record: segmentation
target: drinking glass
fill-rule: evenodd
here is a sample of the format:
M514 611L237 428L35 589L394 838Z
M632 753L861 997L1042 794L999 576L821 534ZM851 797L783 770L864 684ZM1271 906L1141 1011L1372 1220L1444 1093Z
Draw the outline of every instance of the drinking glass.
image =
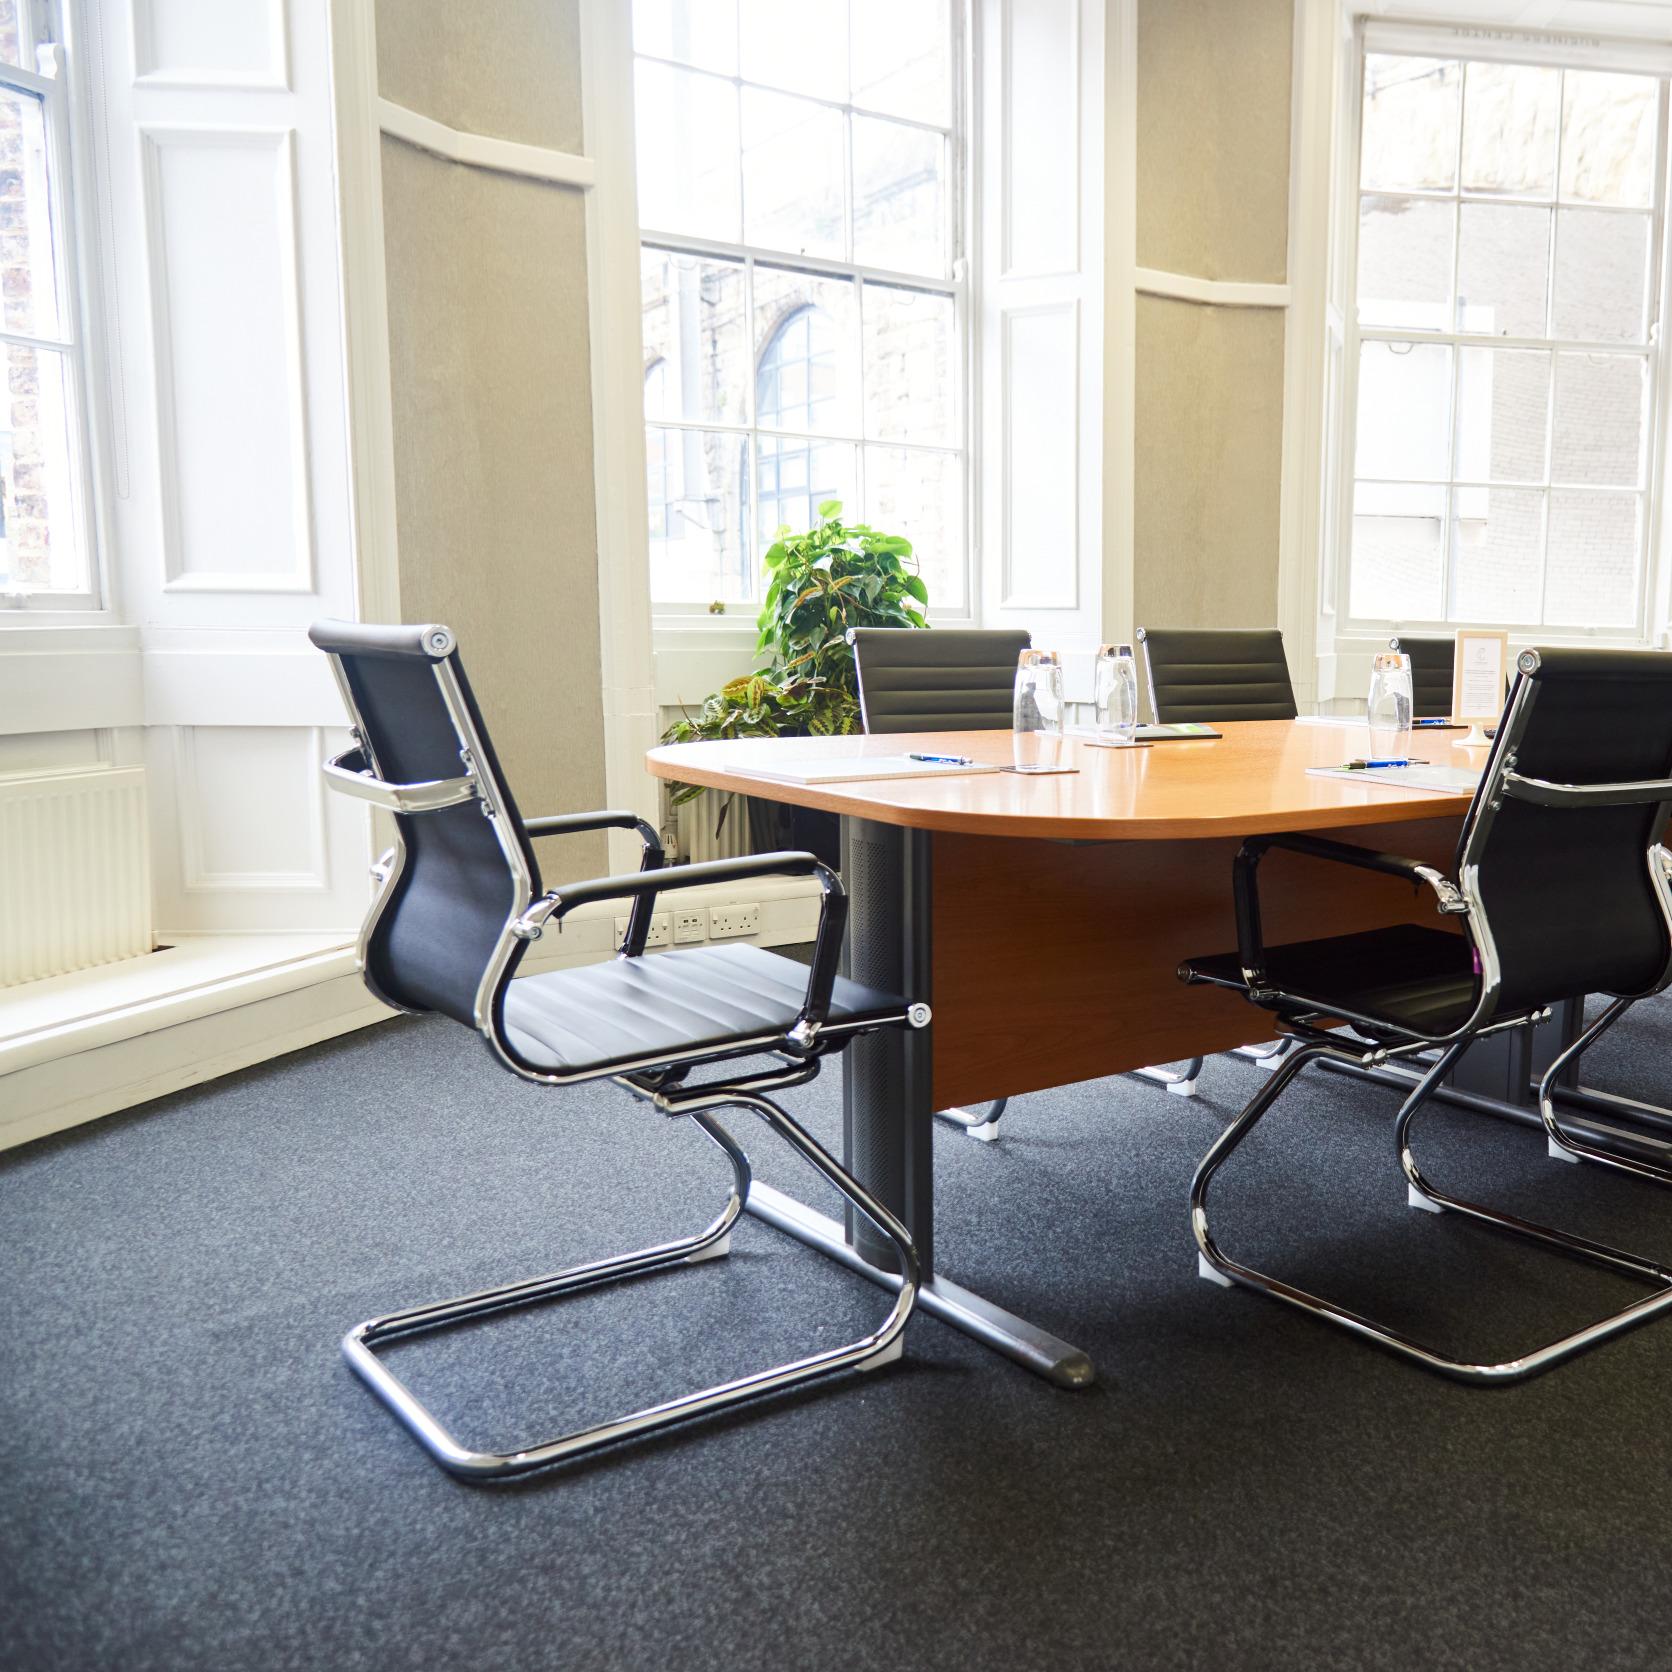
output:
M1375 654L1367 704L1371 758L1403 760L1409 758L1413 707L1413 687L1410 657L1402 652L1384 651Z
M1133 743L1138 720L1138 690L1136 668L1132 648L1129 644L1106 644L1099 647L1095 664L1094 692L1097 736L1102 742L1126 745Z
M1057 652L1028 649L1020 652L1014 688L1013 730L1018 733L1045 733L1060 738L1063 726L1062 670Z

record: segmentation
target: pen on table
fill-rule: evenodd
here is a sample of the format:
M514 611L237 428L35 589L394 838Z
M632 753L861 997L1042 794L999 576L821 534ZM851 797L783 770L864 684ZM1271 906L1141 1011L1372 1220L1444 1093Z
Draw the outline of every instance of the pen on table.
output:
M1427 761L1414 758L1395 758L1393 759L1363 759L1348 761L1344 766L1343 770L1367 770L1429 764Z
M944 764L966 766L975 764L971 757L940 755L918 752L908 752L905 758L919 762L933 764Z

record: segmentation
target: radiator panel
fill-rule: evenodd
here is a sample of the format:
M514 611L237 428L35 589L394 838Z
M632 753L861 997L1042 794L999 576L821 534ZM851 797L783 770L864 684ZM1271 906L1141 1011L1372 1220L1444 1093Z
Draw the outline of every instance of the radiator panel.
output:
M133 766L0 781L0 988L71 972L147 953L154 949L144 768Z

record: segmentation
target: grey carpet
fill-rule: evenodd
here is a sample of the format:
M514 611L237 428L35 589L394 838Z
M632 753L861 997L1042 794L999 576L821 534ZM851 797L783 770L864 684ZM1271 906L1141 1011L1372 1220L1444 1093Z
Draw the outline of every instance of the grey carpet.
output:
M765 1403L503 1489L462 1486L429 1462L337 1357L340 1332L368 1314L646 1243L700 1224L723 1196L727 1169L703 1138L607 1087L548 1092L514 1081L454 1024L396 1022L0 1157L7 1277L1 1296L0 1665L34 1669L744 1668L1663 1668L1668 1665L1672 1327L1653 1325L1519 1389L1478 1391L1434 1379L1259 1297L1199 1282L1183 1204L1191 1167L1263 1071L1215 1058L1193 1103L1127 1079L1016 1099L996 1148L938 1134L941 1268L1091 1350L1103 1380L1085 1394L1056 1392L926 1316L913 1323L903 1366ZM1388 1140L1389 1095L1310 1076L1224 1176L1222 1232L1227 1248L1471 1353L1507 1353L1619 1302L1632 1286L1459 1222L1410 1212ZM405 1374L470 1439L509 1445L840 1339L880 1313L881 1293L751 1221L730 1258L402 1347ZM1644 1183L1547 1161L1536 1134L1484 1118L1437 1111L1418 1139L1434 1178L1652 1253L1672 1255L1665 1197ZM1634 1016L1596 1056L1596 1082L1672 1096L1672 1006ZM788 1099L827 1141L838 1131L838 1072ZM737 1123L766 1178L818 1191L746 1116Z

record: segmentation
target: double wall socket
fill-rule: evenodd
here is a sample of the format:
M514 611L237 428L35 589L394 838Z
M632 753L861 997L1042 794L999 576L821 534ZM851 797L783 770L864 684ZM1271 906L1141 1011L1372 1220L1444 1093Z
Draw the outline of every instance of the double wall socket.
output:
M647 948L697 944L707 941L750 936L759 931L759 904L750 904L726 907L673 906L652 916ZM614 944L618 950L624 943L629 918L623 915L615 918Z
M671 935L671 921L669 912L659 912L652 915L646 943L647 948L665 947L669 944ZM629 919L626 915L615 918L614 944L618 950L625 941Z

